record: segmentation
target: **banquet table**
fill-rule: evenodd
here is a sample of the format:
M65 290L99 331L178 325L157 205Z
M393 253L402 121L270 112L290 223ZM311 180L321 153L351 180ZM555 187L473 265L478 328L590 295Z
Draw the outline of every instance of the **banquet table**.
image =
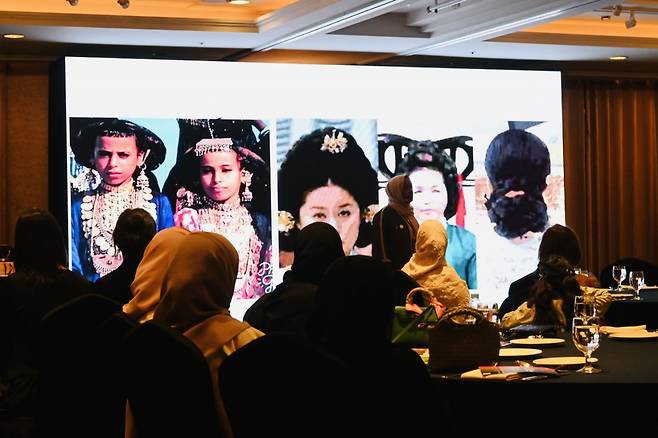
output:
M530 381L509 381L485 379L469 380L461 379L458 374L432 374L432 400L440 399L439 408L451 425L449 431L468 436L478 436L485 430L494 427L499 429L506 424L522 431L524 427L537 433L563 433L565 425L577 419L588 433L594 431L608 434L621 418L622 412L633 417L632 428L658 427L658 415L653 400L658 392L658 338L647 340L617 340L601 334L600 346L592 355L598 359L597 366L603 371L597 374L581 374L572 369L562 376ZM556 336L566 340L559 346L526 346L512 345L502 348L521 347L542 349L541 355L531 358L517 358L530 363L537 358L572 356L582 356L571 340L570 333ZM498 365L515 365L516 358L500 361ZM587 426L582 422L587 418Z

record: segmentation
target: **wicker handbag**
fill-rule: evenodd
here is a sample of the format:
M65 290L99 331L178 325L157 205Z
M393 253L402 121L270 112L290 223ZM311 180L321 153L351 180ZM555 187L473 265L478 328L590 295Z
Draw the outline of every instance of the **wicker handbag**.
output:
M429 367L432 372L461 371L476 368L481 365L489 365L498 360L500 344L500 338L499 331L496 325L486 320L483 314L477 310L466 306L454 307L446 312L437 324L429 330L429 346L430 354Z
M439 302L430 291L420 287L416 287L407 294L405 306L396 306L394 310L391 337L393 343L404 345L410 347L427 348L429 339L428 330L438 322L445 310L445 306ZM416 294L422 294L428 304L427 307L420 307L412 302Z

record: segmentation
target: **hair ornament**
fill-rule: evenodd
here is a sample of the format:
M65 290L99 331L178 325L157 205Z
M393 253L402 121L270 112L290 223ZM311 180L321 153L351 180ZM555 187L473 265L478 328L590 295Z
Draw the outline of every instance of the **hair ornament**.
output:
M289 233L293 228L295 224L295 220L292 214L281 209L278 213L278 226L279 232L284 233Z
M228 152L232 151L233 142L231 138L207 138L199 141L196 145L194 149L195 155L199 157L211 152Z
M333 154L341 153L347 148L348 142L347 138L344 137L344 133L339 131L338 136L336 136L336 130L333 128L331 137L327 134L325 135L323 143L321 147L321 151L325 151L329 152Z
M377 204L370 204L364 211L364 219L366 223L372 223L373 220L375 215L379 210L379 205Z

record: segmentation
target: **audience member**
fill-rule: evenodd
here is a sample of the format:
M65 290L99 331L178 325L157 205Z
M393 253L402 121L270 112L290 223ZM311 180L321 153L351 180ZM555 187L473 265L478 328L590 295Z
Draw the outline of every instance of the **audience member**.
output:
M123 306L123 311L130 316L142 322L152 319L154 311L160 300L163 282L171 261L182 242L184 237L191 233L182 227L171 227L158 232L147 246L142 260L137 267L135 278L131 284L132 300Z
M445 305L447 309L457 306L467 306L470 302L470 294L465 282L447 262L445 257L448 239L444 226L438 220L430 219L421 224L419 230L416 242L416 250L409 262L405 264L402 270L418 283L422 287L432 292L439 302Z
M137 268L143 257L147 246L156 233L156 224L152 217L146 210L139 208L125 210L118 218L113 234L114 242L121 252L123 260L119 268L98 279L94 285L97 292L122 304L128 303L132 298L130 287L134 279Z
M383 263L371 257L358 255L340 258L329 266L320 284L317 294L317 308L309 322L309 337L351 368L362 384L355 388L351 398L364 397L369 407L368 412L375 412L376 418L371 418L364 414L363 421L374 429L369 432L376 436L375 430L389 433L397 426L407 427L404 419L424 418L428 405L425 392L429 384L429 374L419 355L407 347L391 344L391 332L392 316L398 291L394 290L391 279L392 270Z
M198 347L208 363L213 381L213 388L220 418L227 419L218 387L218 369L224 359L241 347L264 334L258 330L253 328L247 323L236 320L230 316L229 309L238 273L239 256L236 250L225 237L212 232L197 232L185 236L172 259L162 284L162 298L155 311L154 320L178 330ZM222 425L228 425L228 421L222 421Z
M0 316L6 323L9 332L0 333L0 337L6 338L0 344L7 346L8 350L1 353L5 358L5 367L0 374L7 388L0 393L0 407L21 414L30 414L34 412L37 391L39 335L40 322L43 316L56 307L72 299L90 291L91 284L80 275L67 269L67 257L65 241L61 227L52 214L40 209L31 209L18 218L15 230L15 264L16 272L7 279L6 287L0 291L2 306L0 310Z
M544 232L538 251L539 262L546 261L550 256L558 255L564 258L572 267L579 266L581 258L581 251L578 237L573 230L566 226L557 224L550 227ZM509 287L508 296L501 304L498 313L500 320L507 313L514 310L530 297L530 291L540 276L539 267L535 271L513 282ZM577 275L576 279L581 286L595 287L599 283L594 276Z
M293 265L284 275L283 280L274 290L258 299L245 313L244 320L253 326L266 333L282 332L299 334L305 336L307 322L314 309L317 289L326 268L335 260L344 256L340 235L334 227L324 222L316 222L306 226L299 232L295 241Z
M538 263L539 278L532 287L530 298L519 306L516 310L506 313L501 322L501 328L508 329L523 324L553 325L562 330L569 329L574 312L574 297L582 294L571 264L565 258L557 255L553 255Z
M408 262L414 252L416 237L419 225L415 217L413 208L410 204L413 199L413 190L411 179L406 175L399 175L390 179L385 189L389 199L388 205L375 214L373 221L374 231L372 256L389 264L396 269L401 269L404 264Z

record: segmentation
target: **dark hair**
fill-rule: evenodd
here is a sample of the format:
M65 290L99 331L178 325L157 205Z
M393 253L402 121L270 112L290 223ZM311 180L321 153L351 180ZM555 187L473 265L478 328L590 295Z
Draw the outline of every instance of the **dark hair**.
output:
M559 224L555 224L547 229L544 233L538 251L538 256L540 261L545 261L552 255L558 255L563 257L573 266L577 266L580 264L581 254L579 239L573 230L568 227Z
M122 252L126 257L137 257L141 258L146 247L156 233L156 224L152 216L145 210L141 208L125 209L117 220L113 233L113 239L115 244Z
M442 174L447 193L447 204L444 213L444 218L449 219L454 216L456 212L459 194L459 189L457 179L457 168L453 160L433 141L416 141L410 140L407 153L399 165L397 173L402 173L409 175L413 172L422 168L426 168L438 171Z
M490 144L486 152L485 167L488 178L493 187L493 192L485 204L490 219L495 225L495 231L500 235L507 238L520 237L529 231L540 232L544 231L548 223L547 207L543 198L543 192L546 188L546 178L550 172L550 156L548 148L537 136L523 130L511 129L497 135ZM522 195L511 197L506 196L509 191L524 191Z
M312 132L298 139L287 153L278 172L278 189L279 211L285 211L291 214L295 220L299 221L299 210L309 192L320 187L326 186L329 181L347 191L358 203L362 216L370 205L378 204L378 183L377 174L365 154L352 135L342 130L332 127L327 127ZM362 220L356 246L361 247L367 246L371 241L372 225ZM322 148L326 138L337 138L341 136L347 141L344 150L336 153ZM289 232L280 234L283 249L292 247L290 240L294 240L295 226Z
M65 240L61 226L50 212L33 207L18 218L15 229L15 250L14 257L16 271L29 271L41 273L51 273L67 265L67 257Z
M202 155L198 157L194 150L198 141L209 138L231 138L232 143L231 149L235 151L241 169L245 169L252 173L250 190L253 194L253 199L250 203L243 202L249 210L254 209L269 215L270 208L269 167L264 159L269 159L269 130L262 130L257 137L251 127L260 125L260 121L252 120L209 119L178 119L180 129L179 146L183 145L186 149L184 154L171 172L165 187L165 191L169 197L173 190L174 194L181 186L199 195L205 196L199 177L199 172ZM245 184L240 185L240 195L245 190ZM173 206L176 199L172 198Z
M545 260L539 262L538 266L540 277L533 287L528 302L528 307L535 307L535 317L533 322L536 324L549 324L560 325L558 317L553 308L552 300L562 298L562 310L566 319L566 327L570 327L573 316L573 304L575 296L580 294L580 287L574 274L573 267L565 258L558 255L551 255Z
M78 163L89 168L93 168L94 151L98 137L135 137L137 147L139 152L145 152L150 151L145 161L145 168L149 171L155 170L164 161L166 154L166 149L162 140L150 130L142 126L126 120L118 119L78 118L71 120L71 148Z

